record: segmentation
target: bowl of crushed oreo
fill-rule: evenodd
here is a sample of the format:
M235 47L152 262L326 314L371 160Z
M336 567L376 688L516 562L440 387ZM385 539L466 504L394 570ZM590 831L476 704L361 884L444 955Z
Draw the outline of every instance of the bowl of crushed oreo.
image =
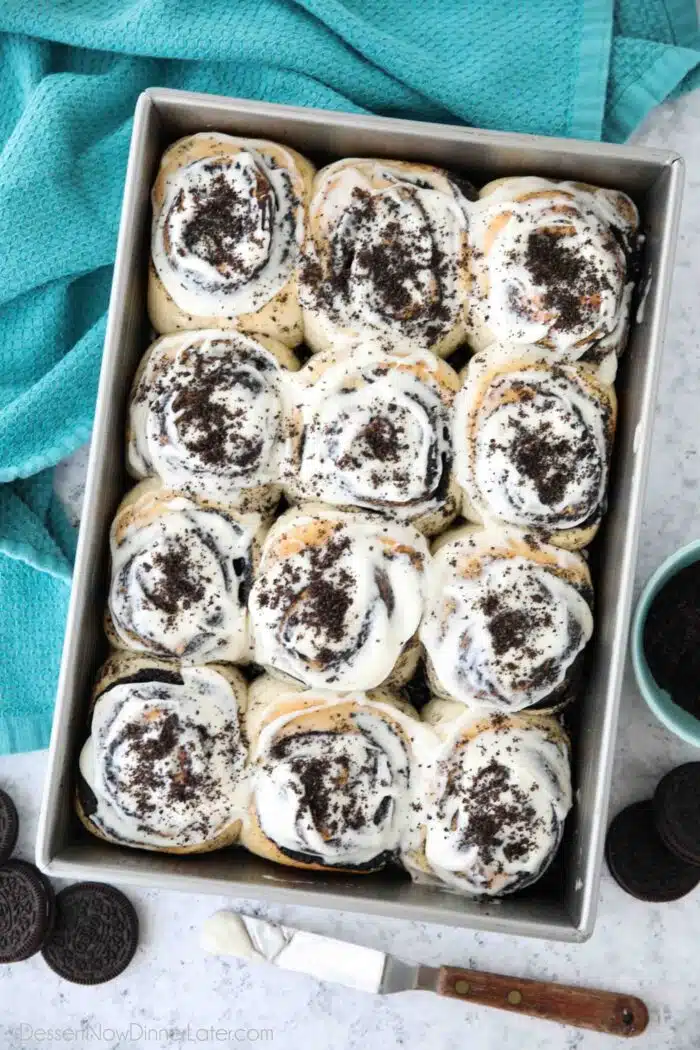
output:
M631 640L633 666L639 688L649 707L668 728L685 741L700 748L700 539L677 551L662 563L646 584L638 603L633 622Z

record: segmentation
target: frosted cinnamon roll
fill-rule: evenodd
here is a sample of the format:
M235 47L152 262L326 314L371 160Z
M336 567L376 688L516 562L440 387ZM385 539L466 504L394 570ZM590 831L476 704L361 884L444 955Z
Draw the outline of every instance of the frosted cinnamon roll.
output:
M299 368L295 354L281 343L264 336L253 339L240 333L209 330L166 335L152 344L139 365L132 388L127 429L127 469L137 478L159 476L165 486L219 501L243 510L270 514L278 502L280 462L284 424L282 385L287 370Z
M240 713L246 708L246 682L234 668L225 666L179 667L156 659L123 652L113 655L100 671L91 706L88 738L80 754L76 806L81 821L92 834L113 843L178 854L207 852L236 842L247 806L247 790L245 774L246 749L240 726Z
M602 366L605 381L614 381L617 355L624 349L638 242L638 214L634 203L621 192L573 182L554 182L537 176L499 179L482 188L478 201L470 206L469 288L466 303L467 338L477 351L496 341L540 345L552 361L584 360Z
M240 138L207 131L178 140L164 152L152 193L153 216L147 309L155 330L163 334L181 329L230 328L271 336L292 347L302 341L302 323L297 291L298 260L305 231L305 210L315 169L294 150L269 141Z
M454 473L451 435L452 403L460 382L453 369L428 351L393 350L385 353L374 344L365 343L352 348L323 352L312 357L289 385L293 388L285 471L285 492L292 503L315 500L342 507L371 509L397 521L410 522L426 535L440 532L457 514L460 496Z
M246 723L250 744L250 804L240 841L252 852L282 864L310 869L366 873L379 869L398 852L400 838L406 824L415 769L413 738L425 732L414 710L394 692L384 689L346 695L283 684L265 675L252 683Z
M592 588L588 566L581 556L539 541L534 536L512 528L466 526L439 537L426 577L426 597L421 636L427 655L426 665L431 689L439 697L458 700L474 711L508 713L536 705L561 705L574 697L581 668L580 656L593 631Z
M464 339L465 326L461 308L466 278L467 197L472 187L460 186L454 176L433 166L397 161L350 158L333 163L316 174L309 211L309 229L300 276L300 297L303 309L306 342L317 351L339 346L341 341L375 336L391 347L407 342L445 357Z
M481 718L466 714L462 705L436 700L427 705L421 716L432 726L441 741L425 779L422 799L411 809L412 823L404 842L402 860L416 882L433 883L473 897L494 897L520 890L539 879L554 858L561 841L565 818L572 804L568 739L555 718L531 713Z
M381 684L398 685L408 681L416 667L419 654L417 631L422 611L424 570L429 556L425 540L415 529L366 514L344 512L314 504L285 513L272 527L264 543L260 567L251 592L249 604L254 642L254 660L275 676L295 680L314 688L328 688L340 691L371 689Z
M464 373L464 384L456 398L454 436L456 475L464 492L463 513L468 520L480 523L491 521L535 531L543 538L568 549L580 549L593 539L604 511L609 465L616 422L616 399L613 387L602 383L590 369L576 364L556 364L543 361L541 348L496 344L471 359Z
M110 533L111 577L106 624L107 637L113 646L192 663L219 661L245 662L249 657L249 632L247 599L259 553L262 534L259 514L242 515L222 505L189 497L163 488L154 478L138 484L124 499L117 512Z

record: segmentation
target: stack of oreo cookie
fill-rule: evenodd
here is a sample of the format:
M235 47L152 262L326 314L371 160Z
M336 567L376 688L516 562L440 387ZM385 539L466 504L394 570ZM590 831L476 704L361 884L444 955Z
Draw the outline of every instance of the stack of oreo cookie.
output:
M93 883L79 883L65 888L55 895L50 882L32 863L12 857L17 841L19 826L17 810L10 796L0 788L0 949L0 964L24 961L40 951L49 967L65 979L82 984L96 984L113 979L127 967L134 955L138 942L138 918L132 903L115 887Z
M622 889L640 900L652 902L667 902L679 899L692 891L700 882L700 762L690 762L673 769L659 782L653 797L630 805L614 818L608 830L605 853L610 872Z

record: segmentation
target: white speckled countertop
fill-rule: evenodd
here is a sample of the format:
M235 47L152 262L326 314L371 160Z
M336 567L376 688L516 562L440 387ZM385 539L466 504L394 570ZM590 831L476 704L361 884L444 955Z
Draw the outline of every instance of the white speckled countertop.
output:
M4 1050L73 1044L117 1049L185 1047L195 1043L232 1047L265 1043L284 1050L323 1050L327 1048L473 1050L575 1050L621 1045L610 1038L411 992L384 998L361 994L268 967L204 956L198 945L201 922L217 908L241 904L268 916L384 949L426 964L452 963L518 975L621 990L644 997L650 1007L651 1027L633 1044L641 1050L689 1050L700 1047L700 1006L698 1002L698 946L700 942L700 889L675 905L646 905L626 896L604 871L597 927L591 940L583 945L562 945L440 927L297 908L257 908L253 902L129 890L141 916L142 940L134 961L122 978L93 989L67 984L48 970L40 956L21 964L0 968L0 1047ZM688 165L684 211L659 400L637 578L638 588L665 555L700 534L700 391L698 286L700 282L700 92L659 109L637 138L641 143L678 150ZM699 753L670 736L649 714L627 674L612 787L611 812L650 793L662 772ZM31 859L46 755L42 752L0 759L0 784L14 795L22 821L19 854Z

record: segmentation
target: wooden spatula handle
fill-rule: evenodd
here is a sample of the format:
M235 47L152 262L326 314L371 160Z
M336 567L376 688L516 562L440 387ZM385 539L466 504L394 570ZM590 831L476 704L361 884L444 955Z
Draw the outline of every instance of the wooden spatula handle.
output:
M643 1001L636 997L594 989L586 989L549 982L515 978L479 971L467 970L451 967L441 967L439 973L435 990L439 994L574 1026L625 1037L637 1036L646 1029L648 1022L648 1011Z

